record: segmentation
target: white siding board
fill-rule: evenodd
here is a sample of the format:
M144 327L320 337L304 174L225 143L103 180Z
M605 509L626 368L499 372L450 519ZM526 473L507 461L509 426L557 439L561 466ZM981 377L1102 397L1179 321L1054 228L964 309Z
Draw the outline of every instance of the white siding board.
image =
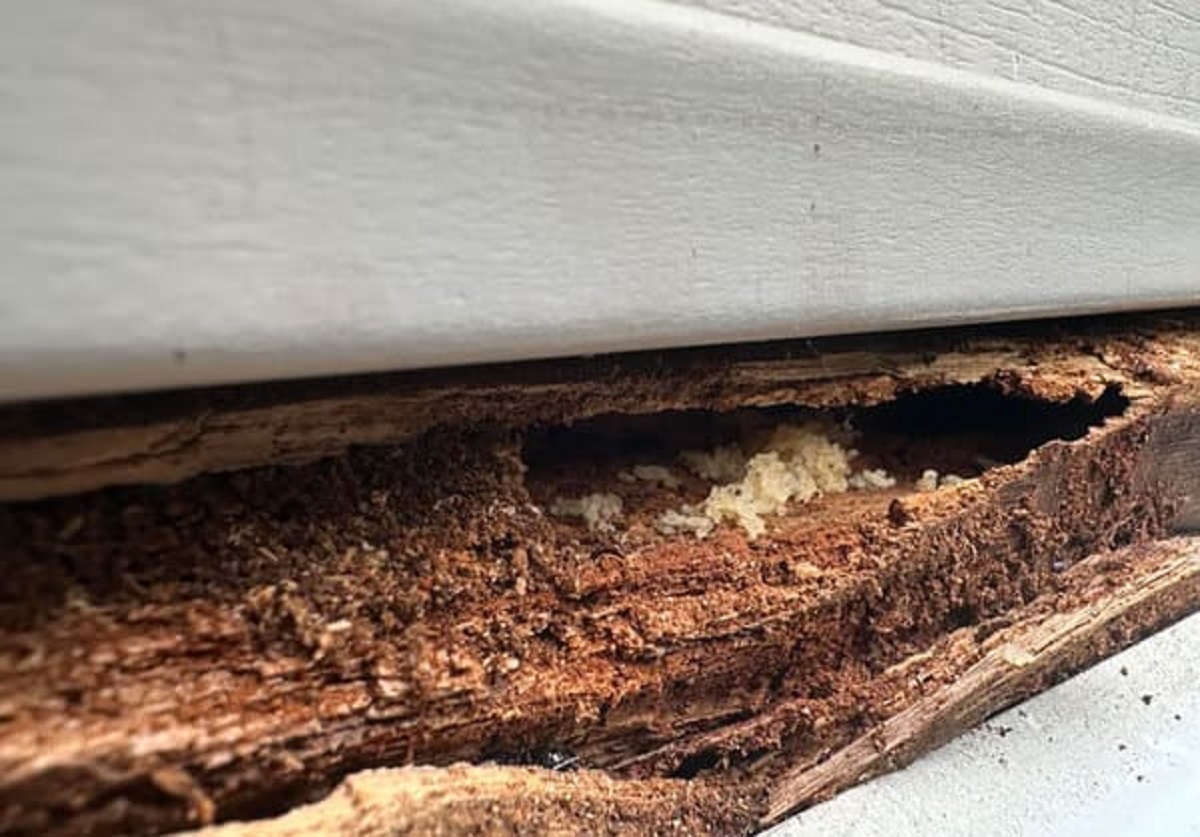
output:
M1146 97L1129 104L1023 83L911 57L924 15L873 4L843 9L897 27L895 41L862 37L873 49L798 31L791 24L644 0L438 0L196 2L189 0L55 0L41 4L9 3L0 43L0 400L820 334L1185 303L1200 299L1200 125ZM1177 16L1176 40L1137 67L1139 89L1186 48L1186 19ZM971 23L960 21L946 39L969 54ZM1104 16L1088 26L1117 37L1119 24Z
M937 62L967 70L1194 119L1200 116L1200 5L1189 10L1185 0L968 0L960 3L947 0L685 0L693 5L913 58Z

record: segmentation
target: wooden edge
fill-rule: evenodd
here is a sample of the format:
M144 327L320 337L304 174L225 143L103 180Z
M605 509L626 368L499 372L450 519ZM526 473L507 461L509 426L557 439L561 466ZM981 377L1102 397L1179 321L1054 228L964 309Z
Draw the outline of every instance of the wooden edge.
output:
M681 834L745 832L752 825L752 802L701 782L678 780L618 780L594 770L565 773L517 767L455 765L447 768L415 767L368 770L349 776L325 799L292 810L274 819L218 825L189 832L195 837L289 837L303 835L451 834L478 833L482 823L487 834L557 834L602 833Z
M877 775L904 767L922 754L1049 685L1088 666L1200 607L1200 538L1179 538L1139 547L1157 554L1158 559L1142 572L1095 601L1069 611L1051 614L998 632L987 640L987 654L956 680L917 702L826 758L795 766L772 783L762 825L771 824L794 812Z

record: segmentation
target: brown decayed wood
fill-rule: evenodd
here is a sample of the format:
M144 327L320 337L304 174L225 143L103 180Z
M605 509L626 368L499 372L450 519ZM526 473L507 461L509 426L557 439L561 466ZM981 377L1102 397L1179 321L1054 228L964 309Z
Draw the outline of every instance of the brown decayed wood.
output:
M924 684L938 677L940 686L889 717L831 755L798 763L770 781L768 806L762 821L770 823L801 807L826 799L845 787L908 764L918 756L1003 709L1187 613L1200 603L1200 540L1181 537L1098 556L1071 570L1070 593L1042 598L1006 617L1010 624L989 635L981 630L956 632L905 667L905 674ZM978 660L964 669L965 658Z
M365 771L347 778L329 797L316 804L302 806L274 820L216 826L204 833L210 837L239 837L329 834L333 835L513 835L680 835L730 834L744 831L753 824L752 802L726 790L702 782L664 779L629 781L615 780L598 771L563 773L516 767L454 765L447 768L416 767Z
M733 834L749 832L871 776L899 767L970 725L1131 642L1193 607L1200 593L1200 541L1182 538L1090 559L1069 570L1069 590L1039 598L1008 615L1006 622L956 630L929 650L879 674L873 692L890 695L885 702L864 694L863 707L880 718L858 737L839 748L831 748L780 773L766 759L737 776L713 780L614 779L595 769L572 774L498 766L371 770L348 777L328 798L273 819L217 826L197 833L197 837L283 836L318 833L348 837L423 834Z
M906 355L842 343L835 360L747 360L590 361L560 379L466 386L422 384L413 425L404 409L379 419L380 400L342 394L343 418L375 416L391 438L435 427L407 445L355 449L311 464L206 476L165 488L123 488L0 509L0 829L103 833L156 832L206 820L272 814L330 791L341 777L368 767L496 759L536 762L547 749L570 750L588 770L575 781L595 790L612 781L614 805L660 786L664 800L711 792L739 805L687 808L720 832L805 802L846 782L814 773L832 753L917 705L924 689L987 661L989 634L1039 623L1039 607L1066 608L1113 584L1150 579L1157 553L1130 548L1193 526L1196 517L1198 340L1187 322L1153 328L1088 324L1041 341L1009 336L908 338ZM522 462L522 429L528 422L688 406L714 409L795 401L817 406L887 401L901 391L974 380L1020 396L1086 404L1120 389L1133 403L1079 440L1049 443L954 490L919 495L907 489L823 498L775 521L759 542L725 527L705 541L657 535L649 524L655 509L681 499L634 495L618 533L598 534L545 516L546 500L569 489L616 487L610 468L586 464L574 475ZM43 463L6 483L14 492L53 493L112 480L173 477L273 458L309 458L364 438L356 428L327 443L330 419L311 419L312 402L231 407L216 396L207 414L224 416L235 458L212 458L204 441L112 458L99 470L77 468L33 445L32 412L9 415L0 473L17 474L15 440L22 439ZM1197 603L1190 581L1178 578L1124 615L1130 635L1183 614ZM1022 671L1036 674L997 691L1006 701L1121 644L1097 640ZM118 432L122 408L93 405L55 419L59 441ZM912 721L911 748L891 747L897 762L975 717L931 712ZM922 454L954 461L964 440L912 440ZM563 780L494 767L495 776L541 776L527 781L553 795ZM443 774L402 771L380 781L451 783ZM920 688L896 674L926 665ZM178 396L179 416L154 420L180 423L193 396ZM880 768L839 755L860 772Z

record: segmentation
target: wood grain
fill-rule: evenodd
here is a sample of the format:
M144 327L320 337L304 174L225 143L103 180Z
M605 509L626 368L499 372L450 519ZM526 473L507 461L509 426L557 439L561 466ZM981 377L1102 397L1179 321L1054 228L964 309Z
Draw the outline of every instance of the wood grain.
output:
M745 833L775 822L846 787L899 767L1023 698L1116 651L1200 604L1200 539L1179 539L1136 548L1136 569L1117 579L1094 578L1085 599L1059 612L1048 600L1036 601L1010 615L1010 623L979 642L976 629L959 631L901 667L905 676L928 684L925 693L844 747L768 778L749 775L734 783L615 779L595 770L569 774L502 766L392 769L363 772L347 778L329 797L273 819L224 825L191 832L198 837L286 836L319 833L342 837L451 833L488 821L488 833L593 834ZM1121 563L1121 556L1109 555L1091 561ZM974 657L978 660L958 671L956 664Z
M1134 576L1105 588L1103 597L1063 612L1033 612L1026 616L1014 614L1015 624L996 633L980 644L985 655L954 680L895 715L846 746L818 761L798 764L772 782L764 824L777 821L789 813L825 799L847 787L901 767L1024 698L1119 649L1134 638L1147 633L1200 606L1200 540L1188 538L1142 546L1144 564ZM954 643L971 641L957 636L936 651L947 657L955 653Z

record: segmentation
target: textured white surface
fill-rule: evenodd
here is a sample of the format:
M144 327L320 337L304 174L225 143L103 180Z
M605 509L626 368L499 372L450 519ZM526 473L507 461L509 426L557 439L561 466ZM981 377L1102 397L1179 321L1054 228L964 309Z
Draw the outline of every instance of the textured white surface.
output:
M1190 118L1200 118L1200 5L1193 0L682 0L690 3L867 47L1069 92Z
M9 0L0 36L0 399L8 399L791 336L1191 302L1200 297L1200 125L1183 118L1051 90L849 45L729 15L648 0L350 0L333 6L324 0L60 0L25 4ZM1195 79L1150 47L1111 59L1141 81L1162 74L1187 87ZM1185 17L1164 39L1192 31ZM1091 54L1096 41L1063 48ZM883 5L844 14L883 15Z
M1200 625L1198 614L1009 711L920 760L907 769L860 786L769 831L770 837L900 837L911 835L1023 837L1099 837L1200 835Z

